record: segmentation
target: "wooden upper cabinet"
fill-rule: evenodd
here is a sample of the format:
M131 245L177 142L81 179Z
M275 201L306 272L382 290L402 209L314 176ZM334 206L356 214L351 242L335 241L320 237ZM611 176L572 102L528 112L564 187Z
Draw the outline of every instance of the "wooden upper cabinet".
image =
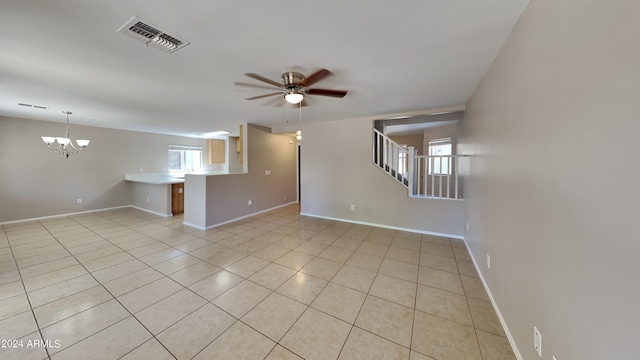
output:
M211 164L220 164L225 163L225 140L209 139L208 142L208 162Z

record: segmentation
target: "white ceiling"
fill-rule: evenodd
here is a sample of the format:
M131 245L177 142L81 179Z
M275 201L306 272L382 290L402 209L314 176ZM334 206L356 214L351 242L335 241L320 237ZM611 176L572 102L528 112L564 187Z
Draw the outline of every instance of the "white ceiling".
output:
M63 110L73 111L71 123L187 136L215 130L235 130L238 123L248 122L276 128L298 123L298 109L262 106L268 99L249 101L243 99L270 91L238 89L233 82L259 83L242 75L251 71L279 82L280 74L292 66L303 67L309 73L318 68L327 68L335 74L312 87L350 90L343 99L314 96L310 98L311 105L302 109L302 123L398 113L465 104L530 0L348 0L299 1L195 0L186 1L152 0L3 0L0 5L0 115L64 122ZM116 32L133 15L192 43L171 55L144 45ZM24 109L17 106L18 102L47 106L47 110Z

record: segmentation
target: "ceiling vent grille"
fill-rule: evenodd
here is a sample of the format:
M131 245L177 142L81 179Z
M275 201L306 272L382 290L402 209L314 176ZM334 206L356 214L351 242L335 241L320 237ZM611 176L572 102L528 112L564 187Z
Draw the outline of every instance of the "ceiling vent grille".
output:
M148 46L161 50L167 53L172 53L188 45L189 42L179 38L174 35L170 35L157 27L137 17L133 17L117 31L126 35L131 38L143 43Z
M44 110L49 109L45 106L36 105L24 103L18 103L18 106L27 108L36 109Z

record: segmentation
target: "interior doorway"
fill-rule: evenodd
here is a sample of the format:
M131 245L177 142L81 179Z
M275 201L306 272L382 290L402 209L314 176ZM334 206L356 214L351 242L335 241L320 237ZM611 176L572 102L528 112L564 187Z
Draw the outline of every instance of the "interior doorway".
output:
M301 146L299 143L297 146L297 191L298 205L300 208L301 200Z

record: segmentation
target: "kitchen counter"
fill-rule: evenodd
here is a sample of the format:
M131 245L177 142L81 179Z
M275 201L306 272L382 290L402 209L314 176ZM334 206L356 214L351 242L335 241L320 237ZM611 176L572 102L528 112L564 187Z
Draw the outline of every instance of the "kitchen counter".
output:
M194 175L227 175L229 174L228 170L207 170L209 171L190 172L186 173L182 172L170 173L134 173L124 174L124 179L127 181L142 183L159 185L168 184L185 183L185 174Z
M160 185L165 184L169 184L184 183L184 174L157 173L131 173L124 175L124 179L128 181L140 183L153 184Z

